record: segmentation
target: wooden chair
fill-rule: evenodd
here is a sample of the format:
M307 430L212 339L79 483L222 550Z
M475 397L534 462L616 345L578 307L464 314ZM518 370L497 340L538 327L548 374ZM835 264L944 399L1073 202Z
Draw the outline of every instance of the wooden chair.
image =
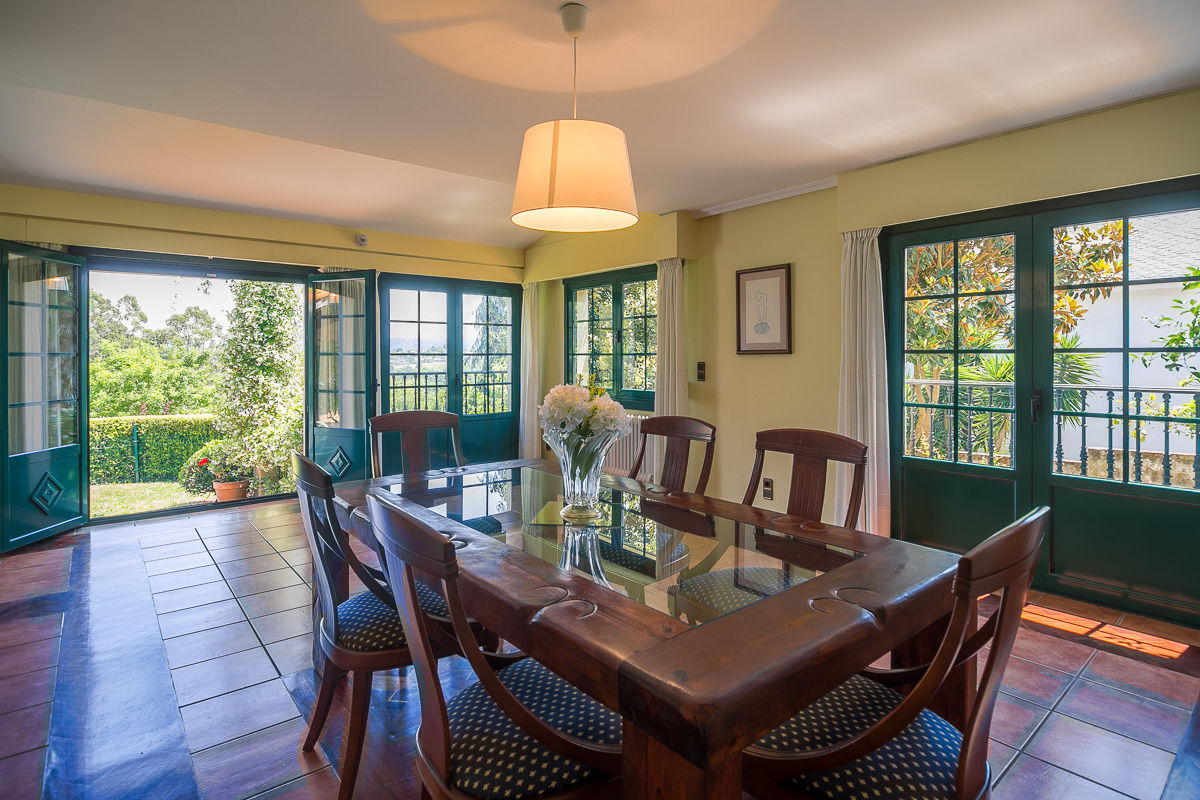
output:
M752 506L759 489L765 453L769 451L793 455L786 514L800 519L820 521L822 514L829 461L852 464L854 468L850 497L843 527L855 528L860 510L867 458L867 446L853 439L830 432L805 429L775 429L757 432L756 437L756 455L750 480L742 502Z
M751 477L743 501L743 505L753 505L761 480L764 457L767 451L789 453L793 457L786 514L797 519L819 521L822 515L829 461L854 464L854 473L843 527L853 528L858 519L864 487L867 447L853 439L833 433L803 429L775 429L758 432L756 436L756 455ZM788 569L764 566L739 567L708 571L724 551L717 548L701 565L680 572L678 583L668 587L668 610L674 617L682 614L689 623L705 622L750 604L767 595L783 591L804 579L796 579Z
M386 571L402 589L400 612L411 643L421 705L421 723L416 736L415 764L426 794L438 800L472 800L479 797L612 798L621 795L619 772L621 718L533 660L515 654L507 664L473 646L463 652L480 681L446 699L429 637L430 623L420 604L418 576L438 582L443 590L454 632L470 642L470 633L459 589L455 542L414 518L368 495L369 515L385 554ZM542 720L551 715L561 727L557 730Z
M373 672L405 667L413 663L394 599L382 572L361 562L350 547L348 536L337 522L332 477L317 464L297 453L293 453L301 515L313 560L313 567L318 599L319 622L314 632L324 659L320 686L302 749L310 752L315 746L327 720L340 671L351 673L352 695L348 721L343 729L340 800L352 797L364 743ZM338 602L335 565L346 562L368 590ZM422 587L421 602L428 612L449 620L445 601L430 588ZM439 656L458 652L445 633L438 642Z
M953 585L954 605L947 630L931 663L919 667L891 670L869 670L845 682L745 750L744 783L751 792L763 798L817 797L821 798L886 797L895 800L988 800L992 781L987 760L990 724L1003 672L1012 649L1027 591L1032 579L1049 519L1050 508L1040 507L989 538L960 558ZM990 649L964 734L925 707L952 670L971 659L989 642ZM999 607L974 634L977 597L1001 591ZM906 696L887 687L916 684Z
M382 474L382 444L383 434L396 433L400 434L403 464L402 473L413 473L429 470L431 466L428 443L429 431L448 430L451 447L451 456L455 466L462 467L465 463L461 448L458 415L450 412L432 411L400 411L377 416L369 419L369 430L373 476L379 478Z
M658 484L670 490L679 492L683 491L692 442L705 442L705 454L695 493L703 494L708 483L713 459L717 429L709 423L695 418L683 416L657 416L644 419L641 424L640 447L634 464L628 476L636 479L641 468L646 448L648 435L662 436L667 439L662 469Z

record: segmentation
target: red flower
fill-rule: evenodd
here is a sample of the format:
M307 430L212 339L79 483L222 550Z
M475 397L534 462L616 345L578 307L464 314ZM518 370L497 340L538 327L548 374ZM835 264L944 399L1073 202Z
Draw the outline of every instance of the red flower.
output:
M202 458L197 462L199 466L203 467L210 463L210 458Z

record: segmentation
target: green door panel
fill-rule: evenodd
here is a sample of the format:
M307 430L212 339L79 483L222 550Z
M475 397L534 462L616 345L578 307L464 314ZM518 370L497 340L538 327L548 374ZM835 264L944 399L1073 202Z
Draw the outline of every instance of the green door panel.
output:
M994 476L945 471L905 465L900 504L902 515L901 527L906 540L963 553L1014 520L1018 513L1015 495L1015 482L1011 475Z
M11 457L9 461L9 524L5 549L12 549L82 524L83 512L81 449L78 444Z

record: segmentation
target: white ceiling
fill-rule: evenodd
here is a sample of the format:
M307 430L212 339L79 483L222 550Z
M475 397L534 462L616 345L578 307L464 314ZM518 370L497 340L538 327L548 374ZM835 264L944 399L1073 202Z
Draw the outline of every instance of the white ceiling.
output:
M570 114L570 46L550 0L0 0L0 180L155 199L446 238L523 247L538 236L507 221L522 134L530 124ZM644 212L700 210L829 178L846 169L1200 84L1200 4L1194 0L740 0L585 0L591 12L579 49L580 115L615 123L627 133L640 208Z

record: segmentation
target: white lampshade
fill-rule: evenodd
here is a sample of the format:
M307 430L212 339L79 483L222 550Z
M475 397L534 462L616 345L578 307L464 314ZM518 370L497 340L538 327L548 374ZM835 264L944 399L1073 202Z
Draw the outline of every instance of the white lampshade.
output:
M619 128L599 121L571 119L549 121L532 126L526 131L519 166L511 218L515 224L532 229L561 232L588 232L620 229L633 225L638 221L636 204L625 136Z

